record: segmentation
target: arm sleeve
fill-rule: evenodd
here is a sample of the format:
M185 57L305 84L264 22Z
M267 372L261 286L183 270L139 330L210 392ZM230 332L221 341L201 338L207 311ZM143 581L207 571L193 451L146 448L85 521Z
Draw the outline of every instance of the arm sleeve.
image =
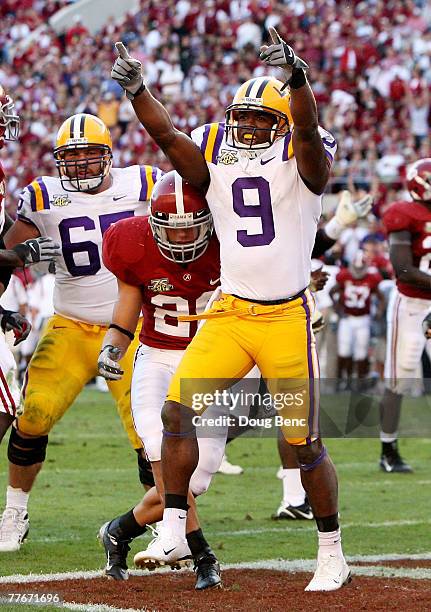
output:
M322 255L336 243L336 240L329 238L324 230L325 229L319 229L316 234L315 242L312 253L312 258L318 258Z
M24 222L34 225L39 231L41 235L45 234L41 216L38 212L37 207L38 206L36 197L35 188L32 184L38 181L36 180L24 188L19 197L17 212L17 219Z
M133 230L133 224L134 219L124 219L133 223L124 224L122 220L110 226L103 236L102 256L104 265L119 279L125 283L136 286L140 286L141 284L137 271L139 268L139 261L142 256L143 246ZM140 243L140 249L135 247Z

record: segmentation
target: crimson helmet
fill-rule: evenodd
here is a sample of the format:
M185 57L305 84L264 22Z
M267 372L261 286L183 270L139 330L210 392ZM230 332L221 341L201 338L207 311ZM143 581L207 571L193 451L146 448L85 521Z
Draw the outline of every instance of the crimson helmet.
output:
M2 140L17 140L19 133L19 126L20 120L14 109L14 103L11 97L7 95L1 84L0 87L0 144L3 144Z
M188 263L194 261L204 253L208 246L213 229L212 217L204 195L197 189L183 180L177 172L172 171L165 174L155 185L151 196L149 222L156 242L161 253L166 259L178 263ZM196 235L192 241L184 243L174 242L168 238L167 229L179 230L185 228L196 228Z
M431 158L425 158L417 161L407 167L406 176L407 188L412 198L416 201L425 201L423 202L431 201Z

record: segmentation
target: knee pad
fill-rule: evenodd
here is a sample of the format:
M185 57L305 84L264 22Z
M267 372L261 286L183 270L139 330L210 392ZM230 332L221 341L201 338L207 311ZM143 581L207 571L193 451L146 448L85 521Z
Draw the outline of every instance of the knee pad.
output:
M30 466L44 461L46 456L46 449L48 442L48 435L32 438L25 438L21 437L15 428L12 428L9 440L8 449L8 459L12 464L22 466Z
M142 455L142 449L136 449L138 462L138 467L139 479L142 485L151 487L155 486L155 482L150 461Z

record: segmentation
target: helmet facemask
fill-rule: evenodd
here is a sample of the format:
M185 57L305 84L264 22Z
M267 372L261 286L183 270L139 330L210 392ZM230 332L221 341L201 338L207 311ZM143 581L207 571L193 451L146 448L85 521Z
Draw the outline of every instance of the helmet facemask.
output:
M14 141L18 140L20 123L20 118L16 113L14 107L14 103L10 96L5 96L0 99L0 138L4 138L5 140Z
M61 184L65 191L74 192L91 192L98 188L109 173L112 163L112 151L107 145L86 143L87 144L68 145L54 149L54 156L57 169L59 173ZM90 148L99 149L101 154L83 158L69 159L65 159L65 153L69 151L75 151L78 149L87 149ZM96 175L91 171L98 163L98 167Z
M288 119L284 114L273 109L251 104L231 104L226 111L226 121L225 125L226 139L227 144L238 149L252 150L265 149L269 148L277 139L285 135L289 129ZM271 116L275 120L270 128L262 128L251 125L241 124L240 126L237 116L239 112L260 112ZM253 144L256 135L261 132L266 132L268 136L267 140L261 143ZM241 140L239 132L248 128L249 130L249 143L243 142L244 136Z
M150 213L149 221L153 234L154 238L161 253L166 259L179 264L186 264L194 261L200 257L207 249L213 230L213 223L211 213L207 208L194 213L193 212L180 214L174 213L167 213L156 211ZM196 229L197 233L195 237L192 241L184 243L178 243L170 241L167 230L184 229L189 229L192 228Z

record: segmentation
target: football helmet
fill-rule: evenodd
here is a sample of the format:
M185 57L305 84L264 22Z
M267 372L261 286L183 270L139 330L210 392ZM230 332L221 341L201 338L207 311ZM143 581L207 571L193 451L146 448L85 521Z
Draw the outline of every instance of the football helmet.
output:
M273 77L258 77L247 81L237 90L232 103L227 108L225 114L226 119L225 123L226 143L230 146L240 149L265 149L271 146L277 138L284 136L293 124L292 116L290 110L290 95L288 91L282 91L283 83ZM253 137L250 138L250 144L239 141L237 111L265 112L273 116L274 120L272 127L268 129L270 133L269 139L264 143L253 144ZM253 136L261 128L250 125L250 131ZM242 128L247 126L241 124Z
M0 142L2 145L2 140L17 140L19 135L19 130L20 118L16 113L14 107L14 103L11 97L7 95L3 87L0 84Z
M208 246L213 230L213 223L211 214L204 196L200 191L183 180L177 172L173 171L167 173L156 182L151 196L149 222L157 245L162 255L169 260L181 264L193 262L204 253ZM173 241L170 230L191 229L195 230L193 239L187 242Z
M56 165L63 189L67 191L92 191L98 188L109 173L112 163L112 142L109 130L100 118L90 114L80 113L72 116L65 120L58 131L55 142L54 155ZM88 156L82 155L82 150L93 149L97 147L100 151L100 154Z
M367 273L368 267L362 250L358 250L349 266L349 269L352 275L356 279L360 279L365 277Z
M406 175L407 188L413 200L426 202L431 201L431 158L423 158L407 166Z

